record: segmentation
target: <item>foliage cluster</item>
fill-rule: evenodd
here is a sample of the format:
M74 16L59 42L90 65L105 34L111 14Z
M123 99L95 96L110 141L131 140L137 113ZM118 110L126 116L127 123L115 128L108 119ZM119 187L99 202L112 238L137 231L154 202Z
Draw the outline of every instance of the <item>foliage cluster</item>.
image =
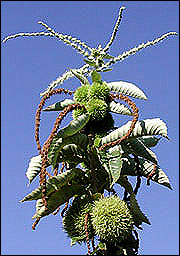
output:
M141 178L145 176L148 185L150 180L171 189L169 179L158 163L157 156L151 149L159 143L161 137L168 139L166 124L159 118L140 120L137 107L130 97L138 99L147 100L146 96L142 90L132 83L121 81L106 82L101 79L101 72L111 71L112 65L149 46L157 43L171 35L176 35L176 32L169 32L154 40L138 46L115 57L111 56L108 52L115 38L124 8L122 6L110 40L104 48L100 45L95 49L90 47L76 38L68 35L59 34L47 25L40 21L39 23L45 27L48 32L26 33L21 33L9 36L4 41L21 36L48 36L55 37L74 48L83 56L85 64L82 68L69 70L50 84L45 92L41 93L42 98L38 107L35 120L35 138L37 143L38 155L31 158L26 175L30 183L40 174L40 186L24 197L21 202L36 200L36 212L32 218L36 220L32 226L33 230L41 218L50 214L56 214L64 203L66 208L61 212L65 231L71 239L71 244L86 242L88 247L88 254L105 255L133 255L138 253L139 241L136 228L141 229L141 223L151 224L148 219L141 210L136 199L136 195L141 184ZM39 137L40 115L42 111L46 112L55 111L59 112L53 128L47 140L41 149ZM65 80L73 76L77 77L81 84L74 92L63 88L54 89L58 84L62 84ZM63 93L68 94L73 97L55 103L43 109L47 99L54 95ZM114 126L113 114L132 116L132 120L118 128ZM59 129L62 119L70 112L72 112L72 121L66 126ZM124 194L122 200L113 188L115 184L123 188ZM129 176L137 176L137 183L134 189L128 179ZM90 240L92 244L93 252L90 252ZM51 168L50 173L46 169ZM107 197L105 192L110 193ZM88 81L89 76L92 82Z

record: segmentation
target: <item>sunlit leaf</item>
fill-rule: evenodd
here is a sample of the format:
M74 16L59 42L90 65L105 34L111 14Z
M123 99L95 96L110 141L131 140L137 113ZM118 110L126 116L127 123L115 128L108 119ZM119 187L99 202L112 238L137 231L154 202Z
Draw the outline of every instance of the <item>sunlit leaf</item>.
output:
M168 139L167 132L167 127L165 123L160 119L159 118L156 118L152 119L146 119L141 121L137 121L135 125L135 127L129 137L138 137L150 135L160 135ZM103 137L101 143L102 145L107 143L112 142L122 137L127 134L127 133L130 128L132 122L130 121L124 125L108 134L107 136Z
M154 136L141 136L143 137L139 137L138 140L142 141L143 144L147 147L152 147L156 146L161 138L158 138Z
M111 101L111 103L109 105L110 111L116 113L124 115L132 115L132 113L130 109L124 105L124 104L113 101Z
M122 160L121 158L122 154L121 150L121 146L118 145L113 147L108 150L104 151L98 151L98 153L99 159L105 169L109 175L109 179L111 186L119 179L121 172L122 164Z
M89 82L87 78L81 73L76 69L71 69L70 71L80 80L82 84L89 84Z
M108 153L109 163L109 167L111 174L112 178L112 182L111 186L113 186L115 182L119 179L121 171L122 165L121 152L120 154L119 146L115 146L115 147L109 149L109 155Z
M62 110L69 105L76 103L72 100L70 99L65 99L65 100L57 102L57 103L51 105L44 109L42 110L45 111L58 111Z
M29 185L31 183L36 176L40 173L41 167L41 155L37 155L39 156L32 157L30 161L29 166L27 170L26 175L29 181Z
M55 166L57 162L73 162L78 164L84 160L84 154L83 152L77 145L73 144L69 144L64 146L59 150L59 151L55 153L52 159L52 165Z
M65 127L60 130L57 135L60 138L65 138L73 135L80 131L87 123L89 120L90 116L87 114L83 114L79 116L78 115L77 119L73 120Z
M136 165L135 160L128 156L122 158L123 162L121 173L121 175L136 176L137 176ZM156 173L151 177L151 180L159 184L167 187L170 189L172 189L168 178L164 171L159 167L157 165L156 169ZM147 178L150 173L154 170L154 164L144 159L140 158L139 157L140 167L140 176L143 176Z
M84 59L85 62L91 66L94 66L96 63L94 61L90 61L86 59Z
M48 156L48 160L51 164L56 162L58 156L60 151L61 151L63 147L70 144L74 144L79 148L83 150L84 150L87 148L88 142L88 137L85 135L81 133L77 133L77 134L70 136L66 138L59 138L59 136L57 133L56 137L55 135L49 149ZM59 161L60 163L60 158Z
M48 196L52 193L58 190L69 182L73 180L74 179L80 178L84 176L84 172L81 169L77 168L72 168L74 169L67 170L67 171L56 176L53 176L48 179L46 183L46 195ZM42 198L42 186L40 186L34 190L29 194L23 198L20 202L35 200Z
M126 95L136 98L147 100L147 98L143 91L140 89L135 85L131 83L123 81L119 81L115 82L111 82L107 83L107 84L111 91L124 94L125 95Z
M69 200L69 199L77 194L79 195L86 192L83 186L81 185L64 185L60 190L56 191L49 196L47 198L47 209L45 209L45 207L42 203L42 199L37 200L36 211L35 215L32 217L33 219L37 218L41 218L48 215L52 213L60 206Z
M156 154L143 144L141 140L138 139L140 138L131 138L126 140L122 143L122 147L124 151L130 154L134 154L152 162L156 164L157 164L157 159Z

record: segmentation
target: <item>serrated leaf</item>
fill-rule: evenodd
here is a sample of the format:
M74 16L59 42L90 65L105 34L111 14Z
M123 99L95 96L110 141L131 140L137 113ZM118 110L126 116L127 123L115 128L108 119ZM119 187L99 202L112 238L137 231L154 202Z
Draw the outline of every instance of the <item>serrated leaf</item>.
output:
M136 176L137 176L136 165L135 160L128 156L122 158L123 162L121 173L121 175ZM159 167L157 165L156 169L156 173L151 177L151 180L159 184L167 187L170 189L172 189L168 178L164 171ZM140 166L140 176L143 176L147 178L149 174L153 171L154 167L154 164L144 159L139 158ZM117 182L118 184L118 181Z
M109 149L109 168L111 173L112 179L112 181L111 188L119 178L120 176L122 166L122 162L120 150L118 149L120 148L118 145L114 147Z
M64 99L66 100L60 101L51 105L44 109L42 110L45 111L58 111L62 110L69 105L71 105L75 103L73 100L69 99Z
M143 222L149 224L149 225L151 224L148 219L141 210L139 206L134 193L133 192L130 196L130 203L129 208L133 216L135 226L139 227Z
M123 104L113 101L111 101L111 104L110 102L109 107L110 111L116 113L124 115L131 115L133 114L130 109Z
M36 212L37 212L44 206L43 201L42 199L38 199L36 202Z
M141 121L137 121L133 130L129 137L140 137L150 135L160 135L168 139L167 132L167 127L165 123L160 119L159 118L155 118L153 119L146 119ZM127 133L130 128L132 122L130 121L124 125L108 134L107 136L103 137L101 143L102 145L107 143L112 142L123 137L123 136L127 134Z
M88 142L88 137L85 135L81 133L77 133L77 134L70 136L66 138L59 138L59 136L58 134L54 137L49 149L48 156L48 160L52 165L52 162L56 162L55 159L57 159L58 156L61 149L65 146L70 144L74 144L83 150L85 150L87 148Z
M156 154L143 144L143 142L137 138L131 138L126 140L122 143L122 147L125 153L127 152L129 154L134 154L152 162L156 164L157 164L157 159Z
M170 189L172 189L170 183L169 179L165 173L162 169L159 169L161 168L157 166L156 169L156 173L152 176L151 180L158 183L158 184L163 185L169 188ZM140 163L141 161L143 165L143 168L141 172L142 175L146 177L152 172L154 168L154 164L147 162L149 161L144 161L140 159Z
M141 136L143 137L139 137L138 140L142 141L143 144L147 147L152 147L156 146L161 138L158 138L154 136Z
M52 159L52 164L54 167L57 163L62 162L72 162L77 164L83 161L84 160L84 156L83 152L77 145L73 144L68 144L61 148L57 155L57 151L56 153Z
M109 183L111 184L112 182L112 178L111 173L109 169L109 163L108 156L106 151L99 151L97 148L98 156L99 160L102 165L106 171L108 175L109 179Z
M97 150L99 158L100 161L109 175L109 179L111 186L110 184L111 188L116 182L119 178L121 173L122 163L121 155L122 156L121 146L118 145L113 147L108 150L104 151L99 151Z
M79 116L78 115L77 119L73 120L65 127L60 130L57 134L58 137L65 138L73 135L80 131L87 123L89 120L90 116L87 114L83 114Z
M49 149L48 156L48 160L51 164L55 165L59 152L67 141L65 140L68 138L70 138L70 142L72 140L72 136L75 135L76 135L79 137L75 140L77 141L80 136L78 133L87 123L89 121L89 117L91 117L87 114L82 114L84 115L80 115L77 119L70 122L70 124L60 130L55 137L54 137ZM81 136L81 141L83 137L84 140L85 138L85 137ZM75 143L74 141L73 145Z
M37 218L41 218L50 214L53 212L60 206L69 200L69 199L77 194L79 195L86 192L83 186L79 185L64 185L61 189L53 193L47 197L47 208L46 210L44 205L42 205L42 199L38 200L37 203L38 204L36 207L37 210L35 214L32 218L33 219Z
M84 176L84 172L81 169L77 168L72 168L74 169L67 170L67 171L56 176L53 176L48 179L46 183L46 195L48 196L57 190L58 190L72 180L76 178L80 178L79 179ZM42 197L42 186L40 186L34 190L29 194L23 198L20 202L22 202L34 200L41 199Z
M126 95L136 98L147 100L147 98L143 91L140 89L135 85L131 83L123 81L118 81L120 82L116 81L118 82L113 82L107 83L107 84L111 91L124 94L125 95Z
M31 184L31 183L36 176L40 173L41 167L41 163L42 163L41 159L41 155L37 155L39 156L32 157L29 163L29 166L27 170L26 175L29 181L29 184Z

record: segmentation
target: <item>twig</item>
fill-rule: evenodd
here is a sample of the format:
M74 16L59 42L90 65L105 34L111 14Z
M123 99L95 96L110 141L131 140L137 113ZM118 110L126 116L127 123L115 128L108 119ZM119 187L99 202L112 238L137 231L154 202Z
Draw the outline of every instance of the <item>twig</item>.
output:
M64 108L64 109L59 115L56 119L54 126L50 135L44 144L41 152L42 162L40 174L40 184L42 187L42 195L43 203L47 208L46 195L46 164L48 160L48 154L49 148L53 139L53 138L57 131L63 118L71 111L77 108L85 108L84 105L77 104L73 104ZM50 92L49 94L53 93L54 92Z

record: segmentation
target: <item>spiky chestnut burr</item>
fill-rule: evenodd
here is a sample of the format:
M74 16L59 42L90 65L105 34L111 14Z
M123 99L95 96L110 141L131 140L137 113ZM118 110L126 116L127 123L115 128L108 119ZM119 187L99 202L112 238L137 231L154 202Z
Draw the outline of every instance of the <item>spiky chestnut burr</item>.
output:
M96 234L100 237L101 240L106 241L109 243L116 244L126 239L132 232L134 223L133 218L129 209L125 201L121 200L119 197L115 196L111 196L109 197L105 197L99 200L94 202L94 205L91 214L92 224Z

